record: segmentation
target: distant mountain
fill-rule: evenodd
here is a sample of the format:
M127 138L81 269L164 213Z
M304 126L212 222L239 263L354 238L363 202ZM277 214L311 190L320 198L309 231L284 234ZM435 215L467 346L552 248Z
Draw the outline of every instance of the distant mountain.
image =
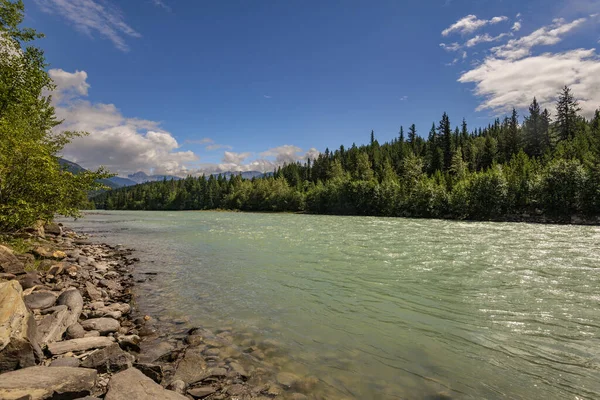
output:
M142 171L140 171L135 173L128 176L129 180L136 182L133 184L138 184L147 182L162 181L165 179L168 180L180 180L181 178L176 176L168 175L148 175Z
M259 171L226 171L228 172L215 173L211 174L215 176L221 175L226 177L229 178L233 176L241 175L242 178L247 179L260 178L273 175L271 174L273 173L263 173Z
M113 189L127 186L131 186L137 184L135 181L125 178L116 176L106 179L99 180L101 183ZM59 158L59 163L67 168L67 170L75 174L85 171L86 169L75 163L71 161Z

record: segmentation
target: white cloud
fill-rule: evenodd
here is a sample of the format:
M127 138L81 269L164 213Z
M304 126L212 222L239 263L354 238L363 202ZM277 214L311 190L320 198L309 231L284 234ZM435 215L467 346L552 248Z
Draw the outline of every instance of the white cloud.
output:
M124 117L114 104L94 103L86 100L89 86L85 70L72 73L57 69L52 69L48 72L58 86L53 99L56 110L57 117L65 120L57 129L89 132L89 136L76 138L66 146L62 153L65 158L78 163L86 168L94 169L103 164L110 170L121 175L126 175L141 170L152 173L185 174L190 163L199 159L192 151L179 151L179 143L170 133L161 128L159 122Z
M507 16L496 16L489 20L482 19L478 19L475 15L471 14L464 17L453 24L449 27L442 31L442 36L447 36L453 33L468 34L472 33L486 25L491 24L496 24L508 20Z
M92 37L95 32L108 39L121 51L128 51L129 47L126 43L126 38L131 37L138 38L142 36L139 33L126 23L120 10L106 2L94 0L35 0L41 10L48 13L57 14L61 16L74 25L76 29L83 33Z
M517 32L521 30L522 25L520 21L516 21L513 25L511 29L512 31Z
M498 112L507 112L513 107L524 109L529 105L535 95L540 103L553 110L553 103L560 88L566 85L570 86L578 99L584 115L591 116L596 108L600 106L600 60L594 50L578 49L556 54L548 53L515 60L490 57L477 67L465 73L460 77L459 82L475 84L475 94L484 98L477 110L489 109Z
M234 164L238 165L243 163L243 161L250 157L252 155L250 152L238 153L226 151L225 150L222 162L228 164Z
M563 19L555 19L551 25L540 28L528 35L517 39L513 39L504 45L492 48L492 51L496 57L511 59L517 59L522 58L530 54L532 47L542 45L554 45L562 40L561 36L566 34L583 24L587 19L581 18L568 23Z
M273 97L269 95L264 95L262 96L266 99L270 99Z
M451 52L459 50L461 47L461 45L459 43L455 42L450 44L440 43L440 47L441 47L445 50Z
M465 44L466 47L472 47L477 45L481 43L485 43L489 42L498 41L505 37L511 35L507 33L503 33L493 37L486 33L486 34L481 35L477 35L474 37L468 40Z

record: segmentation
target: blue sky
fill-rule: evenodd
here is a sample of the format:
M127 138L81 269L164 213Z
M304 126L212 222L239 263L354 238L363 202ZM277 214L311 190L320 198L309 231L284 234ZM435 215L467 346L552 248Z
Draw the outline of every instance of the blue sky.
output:
M565 84L572 85L587 114L600 105L600 63L596 54L600 37L600 0L542 1L431 0L427 1L295 1L75 0L30 0L26 2L26 24L48 35L38 44L44 48L58 89L54 96L58 115L66 120L62 128L87 130L91 134L66 148L64 156L92 169L101 164L122 175L140 170L183 175L226 170L271 170L275 165L314 156L318 151L367 142L372 128L380 142L396 137L400 126L414 123L423 137L446 110L455 126L465 117L471 127L484 125L513 106L523 110L534 95L550 108L556 91Z

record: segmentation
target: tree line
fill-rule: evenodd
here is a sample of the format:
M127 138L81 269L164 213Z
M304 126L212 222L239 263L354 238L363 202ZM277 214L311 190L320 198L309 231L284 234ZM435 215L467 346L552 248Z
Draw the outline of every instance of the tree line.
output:
M155 182L105 192L93 199L96 208L142 210L197 210L226 209L248 211L285 211L327 214L451 218L458 219L499 220L543 215L558 220L569 220L574 215L588 217L600 215L600 110L589 120L580 115L581 109L570 88L565 86L559 94L554 113L542 108L534 97L522 121L515 109L503 119L498 118L486 127L470 130L464 118L453 130L448 114L444 113L438 124L434 123L424 139L413 124L405 131L401 126L397 137L389 142L380 144L372 131L369 144L347 148L342 145L334 151L326 150L315 159L285 165L277 169L271 176L246 180L238 176L189 176L183 180Z

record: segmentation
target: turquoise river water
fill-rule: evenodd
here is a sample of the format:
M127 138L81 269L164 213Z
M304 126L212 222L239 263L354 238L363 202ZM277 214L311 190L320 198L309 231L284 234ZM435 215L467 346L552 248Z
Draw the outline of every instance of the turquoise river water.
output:
M135 248L141 261L138 270L159 272L155 280L138 285L139 306L158 318L186 321L186 325L216 328L226 325L247 336L276 341L281 350L271 364L275 369L310 377L318 382L308 397L335 399L600 399L600 228L594 227L356 217L210 212L172 212L100 211L87 213L84 219L64 221L71 227L100 241Z

